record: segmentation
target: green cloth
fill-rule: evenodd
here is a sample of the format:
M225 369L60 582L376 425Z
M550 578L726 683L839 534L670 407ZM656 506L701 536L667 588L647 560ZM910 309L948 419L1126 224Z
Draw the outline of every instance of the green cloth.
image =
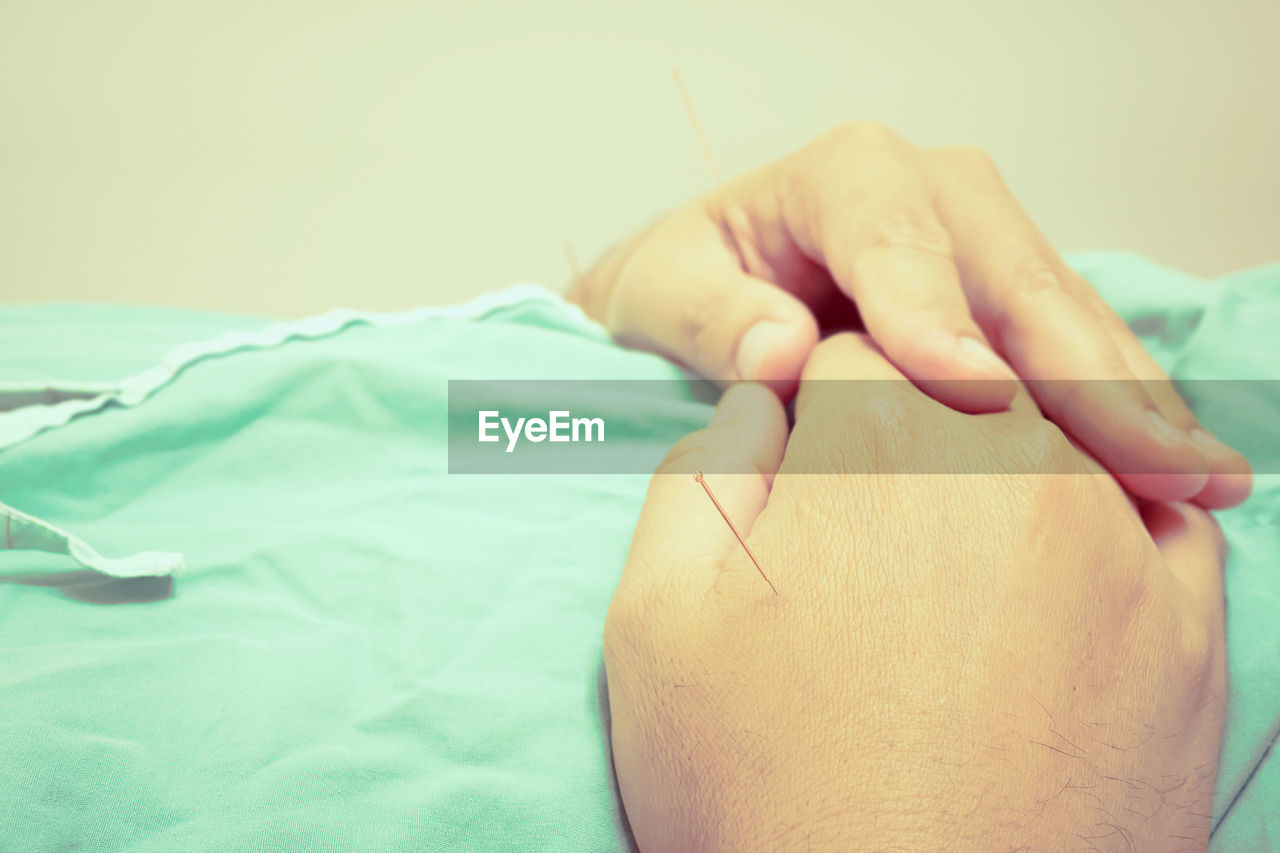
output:
M616 348L600 329L546 291L522 286L462 307L383 316L341 313L285 325L250 318L124 307L34 306L0 310L0 500L116 559L147 551L183 554L182 574L117 578L84 568L83 556L0 550L0 849L7 851L469 849L615 850L627 845L610 773L601 702L601 629L648 479L643 476L451 476L446 473L447 379L676 379L681 372L657 357ZM1231 807L1214 840L1219 850L1254 850L1279 835L1276 760L1258 764L1280 721L1280 534L1280 485L1271 476L1245 506L1220 516L1233 551L1227 572L1231 682L1229 722L1215 816ZM1206 284L1127 255L1086 255L1074 260L1177 375L1249 377L1280 361L1280 266ZM637 433L672 441L707 421L709 405L682 397L656 407L651 400L615 401ZM195 337L225 336L166 358L164 352Z

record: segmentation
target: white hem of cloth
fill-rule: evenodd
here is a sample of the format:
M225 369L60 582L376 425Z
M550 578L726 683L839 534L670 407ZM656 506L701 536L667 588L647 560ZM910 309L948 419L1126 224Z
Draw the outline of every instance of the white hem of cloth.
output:
M5 534L3 547L8 550L34 550L69 556L83 567L117 578L160 577L180 574L186 569L182 554L171 552L147 551L133 553L121 558L107 558L82 539L50 523L0 502L0 519L4 520Z
M356 325L391 326L413 324L436 319L479 319L490 313L522 303L554 304L587 328L603 330L577 306L565 301L560 295L538 284L517 284L453 306L425 306L401 312L385 313L340 309L297 320L276 322L252 331L227 332L205 340L186 343L170 351L155 366L114 382L57 381L0 383L0 400L5 396L47 397L55 402L24 405L0 413L0 452L44 431L63 425L80 415L98 411L111 404L128 407L136 405L173 380L184 369L199 361L244 350L270 349L291 340L324 338Z
M0 402L4 397L53 400L49 403L30 402L5 411L0 405L0 452L49 429L61 426L79 415L91 413L112 405L135 406L172 381L180 372L195 362L240 351L269 349L291 340L324 338L356 325L397 326L441 319L478 320L494 312L522 304L552 305L585 330L608 336L604 328L553 291L537 284L517 284L453 306L427 306L396 313L359 312L343 309L293 321L276 322L253 331L234 331L178 346L163 357L157 365L115 382L0 382ZM5 522L6 540L1 546L17 550L38 550L67 555L84 567L118 578L176 575L185 570L184 556L174 552L142 551L117 559L105 557L81 539L55 525L0 503L0 518ZM16 522L18 536L11 535Z

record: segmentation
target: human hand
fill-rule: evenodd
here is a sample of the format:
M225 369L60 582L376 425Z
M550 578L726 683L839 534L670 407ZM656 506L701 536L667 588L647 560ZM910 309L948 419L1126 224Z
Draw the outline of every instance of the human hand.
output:
M882 126L859 121L842 126L788 157L733 180L661 221L606 256L571 289L570 296L625 344L657 351L714 380L767 380L786 397L824 328L859 319L893 364L936 399L964 412L1000 411L1015 394L1010 367L1028 383L1042 411L1110 470L1133 495L1160 500L1190 500L1207 507L1227 507L1245 500L1251 485L1247 460L1202 430L1159 366L1087 282L1066 265L1022 210L985 154L965 147L930 150L913 146Z
M1010 412L971 417L942 406L905 381L864 336L842 335L821 344L806 368L791 436L779 400L757 384L729 389L709 426L680 442L654 476L604 632L615 766L626 811L641 850L949 850L1076 849L1134 851L1204 850L1207 844L1225 693L1221 541L1209 515L1189 504L1151 504L1138 511L1120 487L1021 399ZM699 468L778 590L775 596L688 472ZM942 446L955 464L950 473L909 473L920 448ZM819 393L813 379L886 379L859 385L871 398ZM874 468L900 473L849 474Z

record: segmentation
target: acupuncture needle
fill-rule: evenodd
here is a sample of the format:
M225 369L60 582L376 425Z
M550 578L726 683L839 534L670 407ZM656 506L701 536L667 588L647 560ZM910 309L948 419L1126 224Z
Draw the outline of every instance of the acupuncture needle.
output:
M692 101L684 84L679 69L673 69L672 76L691 126L716 185L721 183L720 173L711 152L710 147L694 110Z
M716 184L721 184L720 174L684 83L679 69L674 69L671 74L694 134L709 170ZM583 275L572 242L566 240L563 245L563 251L571 274L572 288L582 295Z
M573 285L576 288L581 289L582 281L582 271L578 261L574 247L571 241L565 241L563 247L564 254L571 273Z
M757 570L777 596L777 589L764 571L760 563L743 538L712 491L701 470L697 469L693 479L700 484L707 495L755 566Z

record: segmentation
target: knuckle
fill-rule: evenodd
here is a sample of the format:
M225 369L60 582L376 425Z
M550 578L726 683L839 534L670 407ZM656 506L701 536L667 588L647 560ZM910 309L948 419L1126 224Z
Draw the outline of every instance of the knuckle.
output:
M1002 347L1009 341L1015 339L1025 323L1029 312L1044 310L1036 303L1056 294L1068 292L1064 276L1058 266L1037 254L1028 257L1024 257L1008 265L1000 295L990 306L991 321L994 331L995 344Z
M1051 292L1066 290L1065 277L1057 265L1037 253L1019 260L1013 266L1010 279L1017 294L1024 295L1038 295Z
M898 472L915 467L919 451L917 439L925 425L927 413L917 392L906 381L874 380L857 383L856 396L844 410L839 420L840 428L832 438L833 442L841 445L845 458L861 460L861 468L868 472L880 470Z
M853 415L857 420L879 432L899 436L912 431L919 423L920 407L912 396L907 394L902 382L881 381L870 383L863 391L863 400L860 409Z
M1045 518L1068 519L1087 525L1093 523L1098 504L1097 485L1080 455L1057 426L1041 417L1028 415L1012 422L1014 434L1007 442L1001 465L1015 475L1014 480L1022 485L1026 499L1020 502L1023 513L1038 524Z
M1186 618L1179 621L1175 654L1179 668L1186 679L1193 684L1203 686L1207 684L1212 676L1217 657L1215 636L1213 630L1203 619Z
M897 206L879 210L868 216L862 228L861 252L890 249L907 250L950 259L952 255L952 244L950 234L930 210L907 206Z
M1130 646L1145 658L1157 661L1159 676L1165 682L1175 686L1180 697L1194 704L1201 704L1206 698L1221 694L1221 680L1225 678L1224 653L1225 640L1221 630L1205 619L1195 616L1179 607L1171 607L1167 597L1156 594L1153 583L1147 582L1134 597L1130 612L1136 621L1131 627Z
M1042 525L1045 519L1068 520L1072 524L1088 529L1096 529L1098 520L1094 517L1096 495L1089 475L1071 472L1056 471L1047 463L1043 468L1019 479L1029 484L1030 498L1023 507L1026 518Z
M1210 621L1185 621L1182 632L1182 670L1191 695L1203 700L1224 696L1226 673L1225 655L1226 649L1225 633L1221 627Z
M913 387L906 380L875 380L827 381L808 405L803 419L798 420L793 432L794 446L789 446L788 457L796 468L810 473L894 473L918 467L920 448L919 436L930 424L929 410Z
M1219 522L1211 513L1201 510L1193 510L1193 515L1202 526L1203 533L1213 545L1219 571L1225 562L1228 551L1228 544L1223 530Z

